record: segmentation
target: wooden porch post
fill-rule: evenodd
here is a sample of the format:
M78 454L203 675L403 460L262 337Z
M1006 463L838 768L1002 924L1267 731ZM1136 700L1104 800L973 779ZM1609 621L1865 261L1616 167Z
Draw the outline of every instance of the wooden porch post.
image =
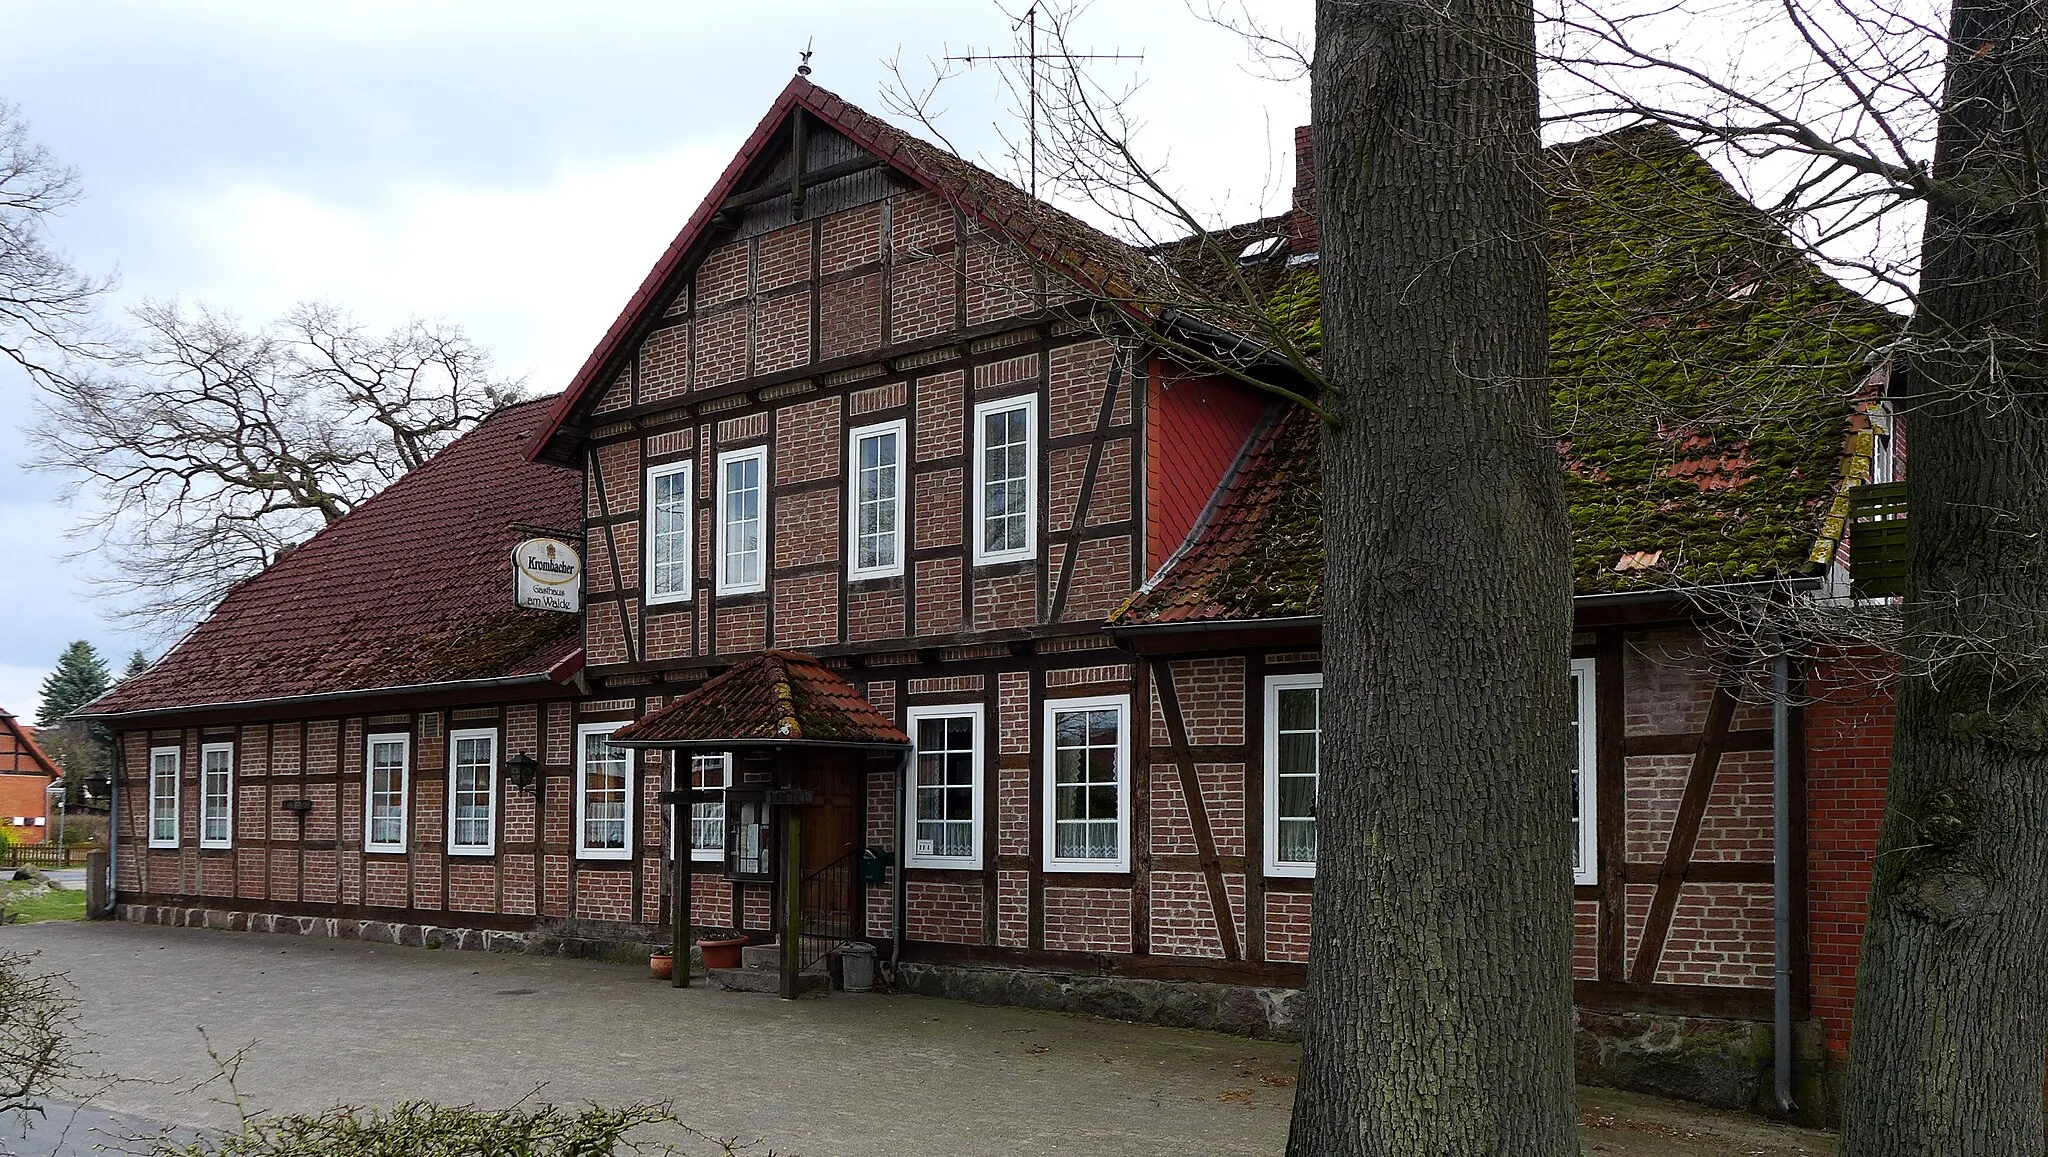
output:
M798 979L802 964L802 860L800 807L793 803L782 804L783 894L784 909L781 948L780 997L793 1000L798 994Z
M673 954L672 987L687 988L690 982L690 920L693 879L686 866L692 864L691 847L694 831L683 824L691 791L689 758L680 748L667 751L670 769L669 816L670 851L669 860L672 895Z

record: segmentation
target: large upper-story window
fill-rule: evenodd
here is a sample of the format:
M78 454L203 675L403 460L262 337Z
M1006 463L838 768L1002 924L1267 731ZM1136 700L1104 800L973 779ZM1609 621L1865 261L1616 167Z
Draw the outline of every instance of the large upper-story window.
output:
M848 551L848 578L858 579L894 576L904 573L904 516L903 455L907 423L900 420L859 428L851 432L849 447Z
M207 743L201 747L200 780L200 847L223 849L232 847L233 744L228 742Z
M1053 871L1126 871L1129 867L1128 819L1130 812L1127 721L1130 712L1128 696L1046 701L1046 786L1045 867Z
M609 733L625 725L621 723L583 725L578 728L579 761L576 798L577 855L589 859L631 859L632 758L629 750L608 743Z
M405 852L407 844L407 815L410 737L405 734L378 734L367 738L367 769L365 850L379 852Z
M1317 801L1320 767L1320 674L1273 676L1266 681L1265 816L1266 873L1270 876L1314 876L1317 854Z
M684 601L691 596L691 463L685 462L650 468L646 476L646 596L649 603Z
M765 589L766 524L765 519L767 446L756 447L719 454L717 480L719 534L716 579L717 592L722 595L758 592Z
M923 867L978 869L983 865L980 834L983 799L980 759L982 712L980 705L911 706L907 713L907 727L914 744L914 778L909 797L911 839L909 865Z
M1579 659L1570 663L1570 680L1574 710L1571 780L1574 838L1574 881L1578 884L1598 884L1596 804L1595 660Z
M179 846L179 795L180 749L172 746L152 748L150 752L150 813L149 846L153 848L175 848Z
M494 729L454 730L450 735L450 820L448 850L451 854L488 855L494 851L495 813L495 780L497 733Z
M1024 396L982 403L975 408L974 559L979 564L1029 559L1035 553L1036 525L1036 396Z

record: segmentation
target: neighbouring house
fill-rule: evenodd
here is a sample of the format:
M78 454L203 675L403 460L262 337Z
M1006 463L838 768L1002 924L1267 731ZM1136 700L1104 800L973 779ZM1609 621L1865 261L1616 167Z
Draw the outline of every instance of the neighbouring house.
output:
M469 946L666 940L670 919L785 942L795 972L860 939L882 947L899 989L1285 1036L1305 974L1317 841L1321 555L1317 425L1292 401L1173 363L1153 338L1177 320L1104 306L1102 295L1163 265L1203 285L1204 253L1135 251L798 77L786 88L560 396L509 408L234 592L176 650L89 709L119 737L116 882L126 919ZM1573 816L1582 1076L1740 1106L1763 1096L1774 994L1790 998L1808 1107L1838 1063L1889 719L1888 688L1856 666L1801 664L1779 699L1707 593L1794 589L1843 598L1850 498L1892 470L1880 351L1898 323L1800 259L1769 221L1672 136L1637 128L1553 150L1555 414L1575 533L1577 758L1556 783ZM1292 212L1225 233L1241 269L1311 348L1317 335L1313 189L1300 187ZM581 614L515 608L509 551L536 533L584 544ZM1788 798L1789 836L1776 836L1774 794Z
M9 842L20 844L39 844L51 838L50 828L48 788L61 777L61 772L38 744L34 730L0 707L0 827Z

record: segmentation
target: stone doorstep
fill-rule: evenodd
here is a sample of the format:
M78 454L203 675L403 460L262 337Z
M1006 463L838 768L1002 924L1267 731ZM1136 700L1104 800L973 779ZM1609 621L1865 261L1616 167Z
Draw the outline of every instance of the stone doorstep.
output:
M731 969L713 969L708 973L711 981L727 991L738 992L776 994L780 989L779 970L742 967ZM828 990L829 981L826 976L814 972L799 975L797 988L799 995L815 992L822 994Z

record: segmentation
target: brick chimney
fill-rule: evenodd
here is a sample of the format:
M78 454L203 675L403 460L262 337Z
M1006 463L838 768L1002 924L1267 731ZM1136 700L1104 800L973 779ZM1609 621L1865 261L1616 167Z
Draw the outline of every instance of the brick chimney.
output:
M1296 173L1289 233L1289 252L1297 256L1318 252L1319 243L1316 216L1315 173L1313 126L1305 125L1296 128L1294 134Z

